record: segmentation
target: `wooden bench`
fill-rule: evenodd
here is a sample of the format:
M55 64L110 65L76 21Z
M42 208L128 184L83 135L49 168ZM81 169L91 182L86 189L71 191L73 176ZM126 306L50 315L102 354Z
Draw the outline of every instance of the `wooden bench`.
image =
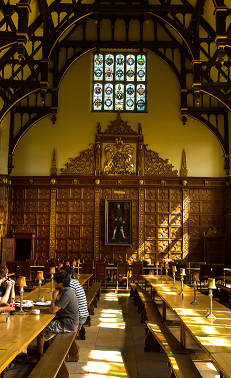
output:
M94 308L97 307L97 302L99 301L101 293L100 289L101 283L99 282L94 282L91 287L87 290L86 295L87 302L89 315L85 324L86 325L90 326L91 324L91 319L90 315L94 315Z
M70 375L66 366L65 361L78 361L79 357L79 348L76 343L75 339L76 333L72 332L70 333L61 333L56 336L40 360L36 365L28 377L29 378L69 378Z
M186 350L184 346L177 340L167 327L163 324L159 324L147 322L148 334L148 346L146 343L145 351L153 350L157 351L161 349L165 351L168 356L170 366L172 370L169 378L202 378L201 374L200 374Z

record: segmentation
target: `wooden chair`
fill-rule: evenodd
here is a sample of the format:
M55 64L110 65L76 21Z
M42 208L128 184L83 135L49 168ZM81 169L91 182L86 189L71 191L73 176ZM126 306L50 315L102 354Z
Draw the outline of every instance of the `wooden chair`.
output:
M6 266L8 269L9 273L14 273L14 275L17 279L18 275L18 263L15 261L6 261Z
M211 269L211 264L201 264L200 267L199 276L200 286L201 288L201 283L202 281L207 282L208 278L211 277L212 274Z
M36 265L41 266L45 266L45 263L48 261L44 259L40 260L38 260L38 264Z
M207 263L205 262L197 262L196 265L196 267L200 267L201 265L205 265Z
M129 264L127 263L118 263L117 266L117 289L118 291L119 279L126 280L127 282L127 283L126 287L128 291L129 270Z
M142 262L134 261L132 264L132 271L131 282L134 282L134 279L140 280L141 279L143 283L143 278L141 277L143 274L143 264Z
M221 281L224 277L224 264L212 264L212 277L216 279L217 278L221 279Z
M95 281L97 281L97 279L102 280L104 280L105 284L105 288L107 288L107 276L106 263L104 262L95 262L95 271L94 273Z
M93 274L93 262L84 262L83 264L82 262L82 266L81 273L84 274ZM90 280L90 284L92 284L92 278L87 282L88 287L89 289L89 282Z

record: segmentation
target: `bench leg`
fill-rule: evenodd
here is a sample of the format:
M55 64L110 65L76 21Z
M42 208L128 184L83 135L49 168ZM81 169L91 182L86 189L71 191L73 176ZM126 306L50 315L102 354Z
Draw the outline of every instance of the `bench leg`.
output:
M90 315L94 315L94 306L92 302L91 301L90 307L89 305L88 311Z
M86 325L90 327L91 325L91 319L90 314L87 318L86 322L84 323L85 327Z
M170 375L169 378L176 378L176 376L173 370L172 370Z
M63 362L56 376L56 378L69 378L70 376L69 372L66 366L65 362Z
M152 351L158 352L163 351L163 350L159 343L150 331L149 331L145 340L145 345L144 350L145 352Z
M71 362L75 362L79 360L79 348L76 343L74 338L72 343L67 356L66 361Z

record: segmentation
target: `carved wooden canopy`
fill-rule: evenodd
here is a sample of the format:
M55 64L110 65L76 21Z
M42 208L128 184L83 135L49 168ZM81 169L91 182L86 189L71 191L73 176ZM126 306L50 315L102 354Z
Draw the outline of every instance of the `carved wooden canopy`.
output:
M99 122L97 126L97 132L94 145L92 143L87 150L82 151L78 157L72 158L65 164L66 168L61 169L61 175L96 175L137 175L141 176L145 175L178 176L178 171L173 169L174 167L170 164L168 159L162 159L157 152L152 151L147 144L144 144L144 139L142 133L142 126L138 123L138 132L135 132L126 122L122 120L119 113L114 121L110 121L111 123L103 133ZM54 160L51 165L54 166ZM53 174L53 168L50 173Z

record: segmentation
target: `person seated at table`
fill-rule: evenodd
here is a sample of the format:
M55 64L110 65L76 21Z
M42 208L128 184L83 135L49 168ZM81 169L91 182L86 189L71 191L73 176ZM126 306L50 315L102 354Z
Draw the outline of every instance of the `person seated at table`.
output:
M6 304L12 299L10 298L15 298L15 287L14 289L15 282L8 277L8 269L6 266L0 265L0 304Z
M60 270L66 271L69 275L71 279L70 282L70 286L74 291L77 298L78 303L79 307L79 335L80 339L85 339L85 330L83 326L83 325L86 321L89 315L87 301L84 289L77 279L74 278L74 271L72 267L68 266L64 266L60 268L62 269Z
M51 339L59 333L76 332L79 322L79 313L78 302L74 292L70 287L70 277L68 273L64 271L54 273L54 283L55 289L52 296L52 300L50 310L51 314L56 314L56 316L43 330L37 337L38 345L38 357L28 360L29 363L37 363L43 354L43 349L45 341L47 341Z

